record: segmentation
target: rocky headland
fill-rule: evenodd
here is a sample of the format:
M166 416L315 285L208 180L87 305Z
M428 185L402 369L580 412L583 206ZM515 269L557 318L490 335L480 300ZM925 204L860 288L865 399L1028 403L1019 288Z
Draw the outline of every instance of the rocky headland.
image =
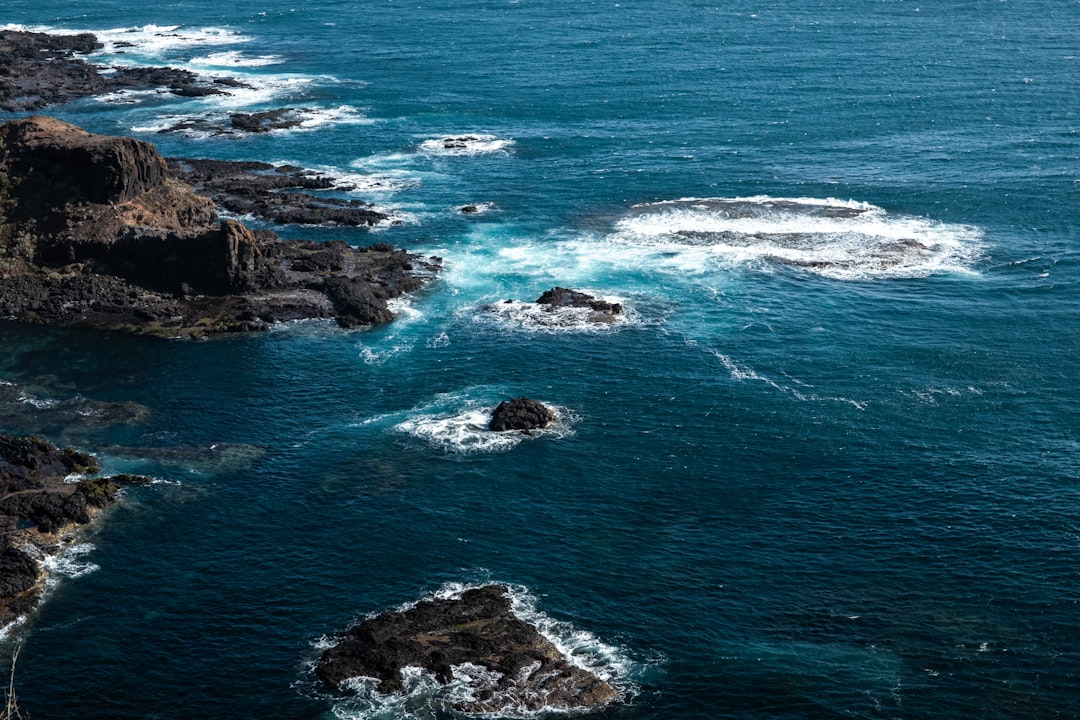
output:
M326 651L316 665L316 675L335 689L351 678L366 677L378 680L377 692L398 693L404 690L402 670L407 667L425 668L442 686L457 680L469 682L471 698L454 701L453 709L466 713L534 712L544 710L580 710L601 707L619 696L619 690L595 674L570 663L560 650L530 624L514 615L506 586L490 585L465 591L459 598L422 601L408 610L384 613L366 620L345 632L334 646ZM488 671L479 675L466 670L470 666Z
M388 322L394 318L386 301L419 289L440 264L438 258L424 258L381 243L355 249L343 241L321 242L282 239L268 230L252 231L236 220L220 219L214 199L198 194L174 175L152 144L132 138L95 135L51 117L32 117L0 125L0 316L36 323L105 328L155 335L192 337L264 329L274 322L312 318L334 318L345 328ZM193 172L192 160L176 164L178 172Z
M0 435L0 629L34 608L44 591L47 574L42 559L63 549L66 536L77 528L90 522L97 511L113 503L122 485L147 482L147 478L125 475L65 482L73 474L96 474L99 469L93 457L72 448L61 449L39 438Z

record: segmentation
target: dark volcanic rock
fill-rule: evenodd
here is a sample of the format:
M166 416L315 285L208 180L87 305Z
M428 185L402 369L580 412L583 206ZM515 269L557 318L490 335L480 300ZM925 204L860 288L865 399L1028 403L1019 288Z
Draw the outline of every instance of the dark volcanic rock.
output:
M367 227L386 222L390 217L362 200L318 196L297 190L346 190L352 188L339 186L333 179L299 168L261 163L169 158L169 171L175 177L191 185L196 191L212 198L222 207L232 213L250 215L283 224L339 225Z
M544 428L556 420L556 415L553 410L544 404L526 397L519 397L511 400L501 402L494 410L489 424L489 429L495 431L505 431L512 430L527 431Z
M562 287L554 287L544 292L535 302L548 305L553 309L570 307L589 308L598 313L612 316L623 313L621 303L611 303L598 299L591 295Z
M458 711L484 713L535 711L547 709L584 709L602 706L617 697L619 692L602 678L569 663L559 650L533 627L513 614L506 587L493 585L467 591L458 599L426 600L403 612L388 612L365 621L346 632L336 646L326 651L316 666L316 674L327 684L338 688L344 680L356 677L370 677L379 680L378 690L384 694L403 691L402 669L407 666L424 667L443 685L454 679L455 667L469 662L498 674L473 686L473 699L458 701L454 706Z
M229 85L229 79L217 79L211 84L204 83L192 72L176 68L115 66L106 75L97 67L76 56L88 54L101 47L93 34L59 35L22 31L0 30L0 110L17 112L39 109L48 105L124 89L144 89L161 88L178 95L192 97L226 93L217 85Z
M392 320L385 301L417 289L438 264L438 259L424 259L390 247L352 248L345 244L284 241L271 231L252 231L233 219L219 222L213 200L194 193L185 182L167 175L167 166L152 145L137 140L93 135L55 119L35 117L0 125L0 311L0 315L30 322L98 327L169 336L194 336L265 329L270 322L308 318L336 318L346 327ZM289 193L251 191L257 199L244 202L262 203L306 216L337 217L349 223L383 215L343 200L340 206L318 198L318 208L288 200ZM291 169L249 181L263 190L298 181L319 186L327 181ZM213 162L189 161L185 173L220 179ZM247 169L262 170L262 164L250 163Z
M42 592L43 567L37 559L56 545L53 535L69 527L90 522L93 509L102 508L112 503L121 485L148 482L147 478L128 476L84 480L70 484L64 480L72 473L97 473L98 468L94 458L72 448L61 449L41 439L0 434L0 627L32 608Z
M131 138L96 135L49 118L41 118L34 121L19 121L0 126L0 144L4 149L6 169L9 174L27 178L21 189L22 197L63 187L68 202L109 203L124 203L163 183L168 167L151 144Z

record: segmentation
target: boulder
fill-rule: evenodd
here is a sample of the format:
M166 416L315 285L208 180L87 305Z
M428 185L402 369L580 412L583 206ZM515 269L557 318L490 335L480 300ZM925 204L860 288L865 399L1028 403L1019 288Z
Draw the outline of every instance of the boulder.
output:
M489 429L498 432L514 430L521 431L529 431L546 427L557 419L556 413L549 407L538 401L525 397L519 397L500 403L493 412L489 424Z
M465 591L458 599L437 599L420 602L408 610L384 613L364 621L342 635L336 645L323 653L314 670L320 679L337 689L349 678L368 677L378 680L377 692L394 693L404 690L402 671L407 666L425 668L444 686L461 675L462 665L469 664L491 671L484 679L473 682L472 697L452 702L455 710L472 713L520 713L547 710L579 710L603 706L617 697L620 691L593 673L571 664L563 654L534 627L513 614L506 586L490 585Z
M596 298L589 294L557 286L546 291L534 302L547 305L552 309L567 308L571 307L588 308L600 314L612 316L621 314L623 310L621 303L610 303Z

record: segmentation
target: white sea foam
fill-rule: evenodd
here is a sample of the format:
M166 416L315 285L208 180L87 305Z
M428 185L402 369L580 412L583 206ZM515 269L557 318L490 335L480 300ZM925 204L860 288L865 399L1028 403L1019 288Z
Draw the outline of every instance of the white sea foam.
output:
M712 350L711 352L721 363L730 374L731 378L738 381L753 381L762 383L801 402L834 402L850 405L859 410L865 410L867 402L838 396L819 395L804 383L788 378L788 384L779 382L767 376L762 375L751 368L740 364L730 357L718 351Z
M195 112L156 114L145 122L133 126L131 131L146 133L174 133L194 138L224 137L229 138L246 137L248 133L231 128L231 116L234 111L248 108L243 98L253 93L269 92L273 94L284 87L288 89L292 87L287 81L283 87L270 82L251 89L227 89L228 95L218 95L200 99L202 105L216 105L215 109ZM276 134L310 131L329 126L371 124L371 120L365 117L359 109L345 104L331 108L300 106L291 108L286 119L297 122L294 126L269 130ZM152 96L161 95L161 90L145 91L123 91L99 96L99 101L123 104L135 104ZM372 190L391 186L390 181L367 177L366 183ZM344 177L353 177L358 187L364 182L358 173L338 173Z
M651 256L658 267L696 275L719 267L745 265L763 267L777 264L800 268L832 279L861 280L882 277L921 277L940 272L971 272L971 264L981 255L981 231L973 226L943 223L919 217L894 214L867 203L829 199L756 197L695 199L689 198L633 207L631 215L619 221L605 241L635 252Z
M222 51L189 60L190 65L201 67L218 68L259 67L283 63L283 59L279 56L275 55L247 56L242 51Z
M55 554L42 556L41 561L50 575L48 583L58 582L58 578L77 578L97 570L99 566L83 557L96 549L92 543L76 543L63 548Z
M420 144L419 149L426 154L452 156L470 156L506 152L515 142L511 139L503 139L487 134L464 134L462 135L446 136L425 140Z
M0 27L5 30L40 32L58 35L75 35L89 32L94 34L103 46L94 55L128 54L132 53L155 57L159 57L169 52L183 48L229 45L249 42L252 38L229 28L209 27L188 27L180 25L163 26L150 24L139 26L92 30L67 28L44 25L25 25L9 23Z
M481 453L504 452L512 449L526 439L535 438L562 438L573 434L573 427L578 419L569 409L550 405L556 414L556 420L546 428L526 432L516 431L497 432L487 429L495 404L458 395L447 395L433 403L417 409L393 426L393 431L413 436L428 442L431 446L449 453Z
M347 680L341 687L355 695L335 702L333 713L335 717L351 720L400 719L434 720L439 717L461 715L452 707L459 703L475 701L484 691L495 689L502 678L501 674L470 663L452 666L453 679L444 687L426 670L415 667L405 668L402 673L404 689L402 693L386 694L378 693L376 679L360 677ZM567 662L597 675L619 691L621 700L631 699L638 692L633 677L640 671L625 649L604 642L567 622L552 619L538 609L538 600L523 586L509 586L512 612L522 620L531 624L560 651ZM521 687L515 686L491 699L492 706L509 708L499 712L497 717L512 718L550 717L558 708L539 711L527 709L525 692ZM422 601L434 599L455 599L481 584L449 583L419 600L399 606L396 611L406 611ZM324 637L315 643L319 650L326 650L333 641ZM522 670L522 682L537 667ZM473 713L469 716L487 717L488 713ZM562 712L580 714L579 710Z

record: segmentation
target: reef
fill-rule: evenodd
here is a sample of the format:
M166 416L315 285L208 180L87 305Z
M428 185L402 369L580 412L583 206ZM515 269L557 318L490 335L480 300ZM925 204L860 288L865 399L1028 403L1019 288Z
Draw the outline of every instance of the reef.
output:
M507 587L490 585L465 591L458 599L438 599L423 601L407 610L388 612L363 621L340 636L333 647L325 651L315 668L319 678L336 689L351 678L364 677L376 679L379 693L397 693L405 690L403 671L406 667L423 668L443 686L458 680L470 685L469 697L452 700L453 710L469 713L491 713L551 710L580 710L601 707L619 696L618 690L596 674L570 663L559 649L530 624L513 614Z
M546 305L551 312L564 308L586 308L593 311L589 318L592 322L611 322L615 316L623 313L622 304L604 301L586 293L556 286L544 292L534 302L540 305Z
M106 68L88 63L82 57L102 47L93 34L57 35L28 31L0 30L0 110L11 112L34 111L49 105L121 90L159 89L182 97L196 97L228 93L225 88L243 86L231 77L201 78L188 70L166 67L137 67L121 65Z
M241 215L249 215L281 224L372 226L392 221L389 215L376 209L372 204L360 200L318 196L298 190L330 190L345 191L351 189L326 176L294 166L283 165L277 166L260 162L168 158L169 175L188 184L197 192L213 199L223 209Z
M32 117L0 125L0 315L22 321L54 325L94 327L171 337L194 337L265 329L274 322L313 318L334 318L345 328L388 322L394 318L386 302L418 289L439 268L440 259L417 256L382 243L356 248L342 241L283 240L270 230L251 230L238 221L219 218L216 204L173 175L153 144L132 138L97 135L49 117Z
M128 475L82 479L76 482L65 481L73 474L90 475L98 473L99 469L94 458L73 448L59 448L41 439L0 434L0 627L6 626L36 606L44 590L46 575L42 559L63 549L66 535L79 526L89 524L96 512L112 504L122 486L147 482L147 478Z

